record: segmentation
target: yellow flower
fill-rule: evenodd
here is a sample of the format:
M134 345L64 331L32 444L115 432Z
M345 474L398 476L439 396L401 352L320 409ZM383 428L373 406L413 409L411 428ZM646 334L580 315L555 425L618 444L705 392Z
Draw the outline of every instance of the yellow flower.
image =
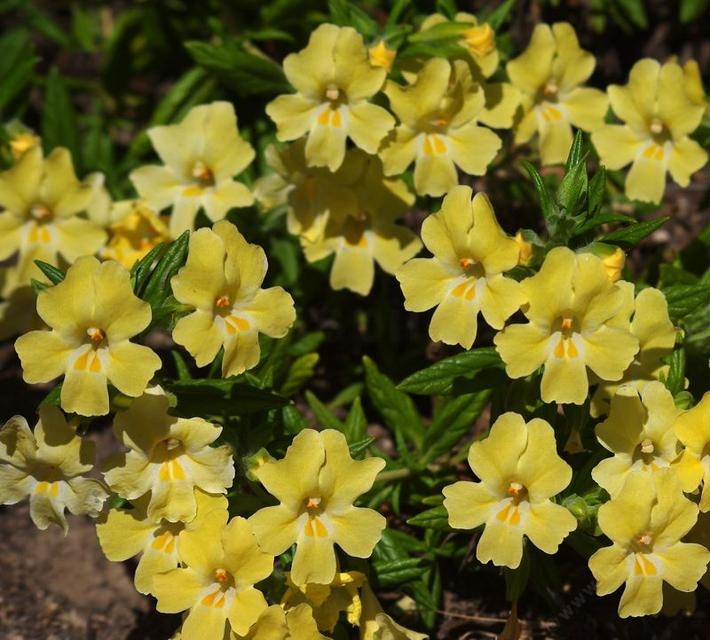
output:
M551 25L541 24L536 25L528 48L518 57L508 62L506 69L511 82L522 91L522 115L515 128L515 142L519 144L526 143L538 132L541 163L546 165L565 162L572 143L572 125L585 131L593 131L603 126L608 104L606 94L599 90L580 86L591 76L595 66L595 60L592 54L580 48L574 28L570 24L564 22Z
M334 252L335 256L330 274L330 284L333 289L347 288L362 295L368 295L373 285L375 273L374 265L376 261L384 271L391 274L421 249L421 243L418 237L409 229L395 222L409 210L415 199L403 181L384 177L381 162L376 156L369 156L356 149L348 151L341 169L350 174L351 183L349 187L353 196L353 209L346 211L331 209L321 234L317 234L314 241L302 235L301 242L307 261L314 262Z
M347 620L353 626L358 625L362 611L362 605L359 590L366 581L365 575L356 571L349 572L338 572L330 584L307 583L300 585L295 584L290 578L290 574L286 572L287 584L287 589L282 598L281 603L284 608L288 610L302 603L308 604L312 609L312 614L319 629L332 632L339 618L341 612L345 612Z
M614 498L618 495L628 476L640 472L655 473L660 469L668 468L678 453L679 445L673 425L680 412L675 406L672 395L662 383L652 380L639 391L632 385L622 385L611 400L611 408L608 418L596 427L597 440L614 456L600 461L592 471L592 478Z
M154 521L163 518L171 522L193 520L197 507L194 489L198 488L209 493L226 493L226 488L232 485L235 473L230 446L209 447L221 434L222 428L201 418L178 418L168 414L169 400L160 387L153 387L134 401L128 410L117 413L113 426L117 439L129 448L129 452L113 457L106 465L109 470L103 476L112 490L125 499L132 500L151 492L147 512L148 517Z
M157 601L156 610L166 613L187 612L181 631L181 640L222 640L225 634L232 631L238 635L246 635L268 605L263 594L252 585L270 576L273 568L273 556L263 552L257 545L248 521L240 517L234 517L220 534L218 530L210 544L206 544L200 535L180 540L180 556L186 566L153 576L153 591Z
M50 405L41 405L39 411L39 420L32 432L23 416L14 416L0 428L0 504L15 504L29 495L30 501L30 518L39 529L47 529L50 523L58 524L67 534L68 526L64 512L67 508L72 514L86 514L97 517L109 493L99 481L82 476L93 468L95 455L94 443L77 435L73 426L67 423L60 410Z
M486 195L480 192L472 198L472 190L466 186L457 186L445 197L440 211L428 217L422 225L422 238L426 247L432 252L434 258L414 258L399 269L396 274L405 297L405 309L420 312L436 306L429 328L430 338L449 344L458 344L468 349L473 345L477 331L477 316L480 311L488 324L497 329L501 328L508 317L517 310L524 301L519 283L502 275L518 264L519 246L513 238L508 237L500 227Z
M368 59L368 51L360 34L350 27L339 27L333 24L322 24L312 33L306 48L285 58L283 64L286 77L298 93L279 96L267 105L266 112L277 125L277 138L281 141L295 140L307 133L305 153L309 166L326 166L334 172L343 162L348 136L360 149L375 155L381 141L394 125L394 118L386 110L366 101L381 89L386 75L385 68L372 66Z
M37 312L51 330L32 331L17 339L15 347L22 364L24 380L29 383L47 382L64 374L60 397L63 410L88 416L105 414L109 412L108 382L124 394L135 397L140 395L161 363L160 358L148 347L131 343L129 339L144 330L151 321L150 305L133 295L128 271L115 262L101 263L90 255L78 259L67 271L64 281L39 293L37 300Z
M322 167L311 167L307 165L305 154L305 141L298 140L279 151L271 144L265 151L266 161L276 173L258 179L255 184L255 196L264 209L269 210L284 205L288 207L286 221L288 231L306 241L315 242L322 240L325 227L331 216L341 220L359 209L357 195L352 187L362 175L363 155L347 152L343 164L334 172Z
M512 324L496 335L493 341L506 365L506 372L512 379L531 375L539 366L544 365L541 387L541 396L544 402L584 404L589 386L587 368L605 381L619 380L638 350L638 340L629 330L629 317L632 307L633 286L626 282L611 283L601 260L590 253L576 254L566 247L556 247L549 252L539 272L521 283L528 304L522 310L530 322L526 325Z
M619 606L620 617L651 615L659 612L662 605L662 589L664 581L681 592L693 592L710 558L710 552L700 544L679 542L697 521L698 507L683 496L678 480L673 471L666 469L654 474L634 474L629 477L618 496L600 507L598 513L598 525L614 544L598 550L589 558L589 566L597 582L597 594L601 596L611 593L626 584Z
M109 227L110 238L107 245L101 252L101 258L115 260L129 269L152 249L160 243L170 241L171 237L169 230L163 219L155 214L152 210L140 201L125 201L114 204L114 215L118 218Z
M179 124L153 127L147 133L164 166L148 165L136 169L129 175L141 198L157 212L171 206L170 231L175 238L185 230L193 229L196 215L201 207L211 221L222 220L231 208L251 205L254 197L245 186L233 179L251 163L255 154L253 147L240 136L233 104L226 102L215 102L193 108Z
M215 224L212 230L205 228L193 233L190 239L187 262L170 281L174 295L179 302L195 308L193 312L178 321L173 331L173 339L188 350L199 366L204 366L214 360L220 348L224 346L222 373L225 377L239 374L256 365L261 357L257 334L261 333L277 338L285 335L295 320L295 312L292 297L280 287L260 288L267 270L266 255L261 247L247 242L234 225L225 220Z
M29 284L32 277L42 281L43 275L33 261L37 259L59 266L59 256L69 264L79 257L96 253L106 242L106 232L93 222L79 216L86 211L101 185L104 177L94 173L82 182L77 179L68 149L56 148L44 159L41 148L37 145L25 152L11 168L0 174L0 220L0 261L8 259L19 252L18 265L22 273L18 273L18 283Z
M678 463L673 466L680 478L685 492L693 492L702 487L699 505L701 512L710 512L710 458L707 453L710 449L710 392L707 392L697 405L678 416L674 426L675 434L685 447Z
M500 416L492 426L488 437L471 445L468 455L469 465L481 482L459 481L443 489L445 507L449 515L449 523L453 528L472 529L484 524L484 529L477 546L476 557L483 563L491 561L496 565L517 568L522 560L524 535L537 547L549 554L554 554L565 537L576 528L577 522L573 515L560 505L549 500L568 486L572 476L572 470L557 454L553 428L545 421L536 417L527 424L519 414L509 412Z
M392 66L397 53L395 49L390 49L386 44L384 40L380 39L375 46L371 46L368 50L368 60L373 67L383 67L388 73L392 68Z
M313 617L311 608L306 604L302 604L285 611L280 605L272 605L263 612L246 635L240 635L230 632L229 640L329 640L319 632Z
M610 400L621 384L629 384L641 390L646 383L659 379L667 373L669 366L662 363L662 359L672 353L676 338L676 330L669 318L666 298L662 292L657 289L649 287L641 291L636 297L630 331L639 341L639 350L634 359L624 372L622 379L617 382L601 381L593 395L590 407L590 413L594 417L607 413Z
M152 582L155 575L177 568L180 562L180 542L194 536L204 544L212 544L228 520L226 497L207 494L197 489L195 493L197 508L195 516L190 522L171 522L157 518L150 518L147 513L150 496L145 496L136 500L131 509L112 509L103 514L96 526L98 539L105 556L111 561L123 561L141 553L141 557L136 567L134 579L135 587L140 593L147 594L152 592ZM217 536L212 534L217 529Z
M471 175L483 175L501 146L501 139L487 128L478 125L478 118L485 106L485 94L473 78L468 64L460 59L451 63L443 58L433 58L426 62L411 85L401 86L389 80L385 88L392 109L401 122L392 138L380 153L386 175L401 175L414 160L414 183L417 193L437 196L442 195L458 184L456 166Z
M35 135L29 130L22 130L24 131L19 131L10 138L10 150L16 161L27 151L40 145L41 141L40 137Z
M390 616L385 613L366 580L361 589L362 611L359 622L359 640L427 640L428 636L406 628L396 623Z
M266 489L280 501L279 505L262 508L249 518L261 548L275 555L281 554L292 544L297 544L289 577L297 586L308 583L331 584L337 571L334 544L338 544L348 555L363 558L369 557L386 524L384 517L372 509L353 507L354 500L371 488L376 476L386 463L379 457L356 461L351 458L346 440L342 433L329 429L319 432L306 428L295 437L284 458L275 462L268 462L253 472Z
M625 191L628 198L658 203L664 194L667 170L679 185L688 186L691 175L707 163L707 152L688 136L700 125L705 109L705 104L698 104L688 90L683 70L677 63L669 62L662 65L657 61L646 58L637 62L631 70L628 85L611 85L607 88L612 109L625 124L608 125L592 134L592 141L603 163L610 169L619 169L632 163L625 182Z

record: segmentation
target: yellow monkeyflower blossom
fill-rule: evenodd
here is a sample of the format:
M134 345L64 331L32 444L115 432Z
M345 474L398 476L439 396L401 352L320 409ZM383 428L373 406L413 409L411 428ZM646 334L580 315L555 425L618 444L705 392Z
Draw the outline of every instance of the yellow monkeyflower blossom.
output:
M699 506L702 512L710 512L710 457L708 453L710 449L710 392L707 392L696 406L678 416L674 426L675 434L685 447L679 460L673 467L680 477L685 492L694 492L701 486Z
M597 438L604 448L612 452L613 456L600 461L591 472L592 478L614 498L618 495L628 476L639 472L654 473L663 468L668 468L677 455L680 446L673 425L680 412L675 406L672 395L661 382L651 381L639 390L631 385L622 385L611 400L611 408L608 418L596 427Z
M354 626L358 625L362 612L362 605L359 590L366 581L365 574L355 571L349 572L337 572L331 584L308 583L297 586L290 578L290 574L286 573L287 583L287 589L282 598L281 604L287 610L304 603L308 604L312 609L312 614L319 629L329 632L333 631L339 619L341 612L345 612L347 621Z
M103 259L113 259L129 269L159 243L171 241L171 235L168 227L163 217L159 217L154 211L138 200L115 203L113 215L115 219L109 227L109 241L100 254Z
M381 458L370 458L360 461L353 460L350 455L347 442L343 434L332 429L320 432L305 428L295 437L284 458L275 462L268 462L253 472L266 489L280 501L279 505L262 508L249 518L261 548L275 555L281 554L292 544L297 543L289 578L297 585L309 583L330 584L336 575L337 565L334 544L338 544L348 555L363 558L369 557L386 524L385 518L374 510L352 506L354 500L371 488L376 476L385 464Z
M103 514L96 526L98 539L103 552L110 561L124 561L140 553L141 557L136 567L134 581L136 589L143 594L151 593L153 576L177 568L180 563L180 545L182 540L195 536L205 544L212 544L229 519L226 496L210 495L197 489L195 493L197 508L195 516L190 522L170 522L163 519L151 519L147 513L150 496L145 496L135 501L132 509L112 509ZM217 536L212 535L216 527Z
M56 148L44 159L40 145L26 151L8 171L0 173L0 261L10 258L19 252L18 265L23 273L17 275L20 284L29 284L32 277L42 280L43 276L33 260L38 259L57 266L60 257L69 264L81 256L96 253L106 242L106 231L90 220L82 217L101 186L103 178L100 174L92 174L82 182L77 179L69 151L63 148Z
M476 557L483 563L491 561L496 565L517 568L522 560L524 535L534 545L549 554L555 554L562 540L577 527L576 519L568 510L549 500L569 485L573 470L557 454L554 431L546 421L536 418L527 423L519 414L509 412L500 416L492 426L488 438L471 444L468 455L469 465L481 482L459 481L443 489L445 507L449 515L449 523L453 528L472 529L484 524L484 529L477 546Z
M385 613L366 580L361 590L362 611L359 622L359 640L428 640L428 635L405 628L394 621L390 616Z
M580 48L574 28L567 22L536 25L527 49L520 55L507 63L506 69L511 82L521 90L522 115L515 127L515 142L519 144L526 143L538 132L542 165L546 165L565 162L573 140L572 125L585 131L593 131L603 126L608 104L607 94L599 90L580 86L591 76L595 66L595 60L592 54Z
M305 153L309 166L326 166L334 172L343 162L348 136L360 149L375 155L381 141L394 125L394 118L385 109L366 101L381 89L386 77L386 69L372 65L368 58L368 51L360 34L351 27L339 27L333 24L322 24L312 32L307 47L286 57L283 62L284 73L289 81L296 89L298 93L279 96L267 105L266 111L277 127L277 138L281 141L295 140L307 134Z
M618 610L621 617L651 615L660 612L663 599L662 590L664 582L681 592L694 592L710 558L710 552L700 544L680 542L697 521L698 507L683 496L679 482L673 471L666 469L654 474L632 474L627 480L618 496L600 507L598 513L598 523L604 534L610 538L613 544L598 550L589 558L589 566L597 582L596 593L601 596L612 593L625 583Z
M483 175L501 146L501 139L490 130L478 124L478 118L485 106L485 94L474 79L467 63L458 59L451 63L443 58L434 58L427 61L411 85L401 86L389 80L384 90L390 101L391 108L401 123L380 153L386 175L401 175L414 160L414 183L417 193L435 196L443 195L458 184L456 166L471 175Z
M284 337L295 320L294 304L290 295L281 287L261 288L268 265L263 248L247 242L234 225L226 221L220 221L211 229L201 229L191 235L186 263L170 281L174 295L179 302L195 308L192 312L178 321L173 331L173 339L188 350L195 359L198 366L204 366L213 361L222 345L224 349L221 374L226 377L239 374L259 363L260 354L258 334L262 333L275 338Z
M609 124L592 134L592 141L603 163L610 169L619 169L631 163L625 182L625 193L631 199L660 203L665 188L667 170L679 185L688 186L691 174L706 164L708 156L706 151L688 136L700 125L706 106L698 104L688 92L683 70L677 63L669 62L662 65L655 60L646 58L637 62L630 71L628 85L610 85L607 89L611 106L617 116L625 124Z
M17 338L15 347L22 364L24 380L29 383L47 382L64 374L60 398L62 409L87 416L107 414L109 410L108 382L124 394L135 398L142 393L155 372L161 365L160 358L148 347L131 343L129 339L144 330L151 321L151 306L133 294L128 271L116 262L101 263L94 257L86 256L77 259L69 268L63 281L40 292L37 299L37 312L51 330L32 331Z
M375 261L386 272L392 274L407 260L416 254L421 248L421 243L415 233L403 226L396 224L396 220L404 215L414 203L414 196L403 181L384 177L381 162L376 156L369 156L357 149L348 151L341 170L345 169L350 175L350 189L354 197L352 209L347 211L331 209L321 234L315 234L316 240L310 240L307 235L301 236L301 245L307 260L312 263L334 253L334 259L330 274L330 284L333 289L347 288L362 295L367 295L373 287L375 272Z
M639 340L639 350L631 363L624 372L622 379L617 382L601 381L592 397L590 412L593 417L608 413L610 400L621 384L630 384L640 390L648 382L659 379L668 372L669 366L662 363L662 359L672 353L676 338L676 329L669 318L667 302L663 293L657 289L649 287L643 290L636 296L630 330Z
M15 504L29 495L31 519L38 528L44 530L52 523L59 525L66 535L68 529L65 508L74 514L86 514L97 517L109 493L99 481L83 476L94 467L95 451L94 443L77 435L74 427L68 423L59 409L50 405L42 405L39 410L39 418L33 433L24 417L15 415L0 428L0 504Z
M444 199L441 210L425 219L421 233L425 246L433 253L433 258L414 258L395 273L405 297L404 305L407 310L421 312L436 306L429 328L430 338L449 344L459 344L467 349L473 345L477 331L477 316L480 311L488 324L497 329L502 328L506 319L516 311L525 300L519 283L502 275L518 264L520 249L516 241L506 235L499 225L489 201L482 192L472 197L472 190L466 186L457 186Z
M520 378L531 374L542 365L541 398L546 402L584 404L589 386L588 368L602 380L619 381L638 350L638 339L629 331L629 316L633 305L627 301L633 296L633 286L622 281L612 284L601 260L591 253L576 254L566 247L556 247L549 252L539 272L521 283L527 302L522 311L530 322L526 324L511 324L495 336L494 342L506 366L506 372L512 378Z
M130 451L110 458L106 465L108 469L104 475L107 484L121 497L132 500L151 492L147 512L148 517L153 520L163 518L169 522L190 521L195 517L197 506L194 488L198 488L209 493L226 493L226 488L232 485L235 473L231 451L228 445L209 447L221 434L222 428L201 418L178 418L168 414L169 400L160 387L153 387L134 401L128 410L117 413L113 425L116 436Z
M273 605L264 610L246 635L239 635L231 631L228 640L329 640L319 632L313 617L311 608L306 604L301 604L286 611L280 605Z
M149 165L137 168L130 174L130 178L139 194L151 208L158 212L172 205L170 232L175 238L186 230L193 229L198 210L203 209L208 218L214 222L223 219L231 208L252 205L253 197L247 187L233 179L249 165L255 156L254 149L239 133L235 111L231 103L220 101L194 107L180 123L150 128L147 132L155 149L164 165Z
M180 556L186 566L153 576L153 592L157 600L156 610L166 613L175 613L187 611L181 630L181 640L221 640L229 632L244 636L267 608L267 603L262 593L252 585L270 576L273 569L273 556L263 552L257 545L248 521L240 517L235 517L220 531L216 530L212 541L207 545L200 535L180 540Z
M391 70L397 53L395 49L390 49L386 44L384 40L380 39L376 44L368 48L368 60L373 67L382 67L388 72Z
M27 151L40 145L41 141L40 137L36 135L30 130L21 130L11 136L10 143L10 150L15 160L17 160Z

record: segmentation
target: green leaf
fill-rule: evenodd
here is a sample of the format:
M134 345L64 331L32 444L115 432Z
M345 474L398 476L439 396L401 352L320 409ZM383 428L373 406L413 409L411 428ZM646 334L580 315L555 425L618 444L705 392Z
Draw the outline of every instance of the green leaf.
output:
M522 164L530 176L536 189L544 218L549 221L560 213L556 203L553 200L541 176L534 166L526 160L522 160Z
M290 86L286 80L281 67L270 59L247 52L233 43L225 44L219 46L199 41L185 42L185 47L196 63L214 75L222 84L241 96L245 96L257 94L275 94L284 93L290 91Z
M351 457L355 458L359 457L360 453L366 451L372 444L376 439L373 437L369 436L352 443L348 446Z
M49 73L46 82L42 114L42 141L45 152L49 153L53 148L61 146L66 147L70 152L75 166L80 167L80 160L78 156L79 144L79 134L75 110L66 83L55 66Z
M407 522L410 525L425 528L439 530L452 531L448 519L448 512L442 504L422 512L408 519Z
M360 398L356 397L352 404L343 426L343 430L347 440L353 442L364 438L367 432L367 420L363 410Z
M509 16L516 3L516 0L505 0L489 14L483 14L481 17L481 22L488 22L495 32L500 29Z
M285 429L287 433L294 435L298 433L309 426L308 423L297 408L293 405L287 405L282 408L282 417Z
M280 408L289 403L288 399L267 390L263 390L233 379L193 379L162 383L164 388L175 395L177 399L177 406L172 410L175 415L186 417L206 417L220 414L238 416Z
M482 371L494 368L502 369L504 364L494 347L484 347L460 353L441 360L426 368L409 376L398 385L399 389L406 392L427 395L445 395L453 393L462 382L471 381Z
M37 266L53 285L59 284L63 281L65 277L65 273L60 269L52 265L47 263L40 260L36 260L34 261Z
M369 357L363 356L363 362L365 369L365 381L367 390L372 403L382 416L387 426L394 434L398 444L400 454L407 450L405 443L410 443L420 450L423 440L423 428L420 417L410 397L398 389L388 377L380 372L375 363Z
M627 223L625 224L635 223L635 218L626 215L613 213L607 213L594 216L578 224L573 231L573 235L577 236L592 230L603 224L614 223Z
M611 232L599 238L600 241L618 245L624 248L631 248L659 228L669 220L671 216L666 216L634 224L624 229Z
M154 267L156 262L167 247L167 243L161 243L152 248L147 254L133 265L130 271L130 275L134 293L140 297L145 287L147 281Z
M589 181L588 192L588 211L591 216L595 216L600 209L604 201L604 197L606 193L606 170L604 166L599 166L596 172Z
M14 98L30 85L34 74L34 68L38 60L33 51L29 35L24 30L15 29L0 37L0 88L0 110L4 109Z
M466 29L470 28L470 24L455 22L452 21L439 23L425 30L414 34L409 37L409 41L413 43L423 43L432 44L439 41L446 40L459 40Z
M710 285L675 285L662 289L667 300L669 317L674 324L689 315L702 306L710 303Z
M305 393L305 398L309 406L313 412L318 422L321 426L338 430L342 432L344 431L344 425L311 391L307 390Z
M449 399L442 409L438 411L429 427L425 432L422 457L422 463L427 464L433 461L438 457L450 451L453 446L473 427L473 423L487 405L491 393L488 389L476 393L466 394Z
M648 26L648 20L644 4L644 0L617 0L619 6L628 19L637 27L641 29L646 29Z
M298 391L313 377L316 366L319 360L319 353L310 353L299 357L291 363L285 380L280 390L281 394L288 397L292 396Z
M171 352L172 357L176 367L176 371L180 382L188 381L193 379L186 361L182 355L177 349L173 349Z
M379 28L376 22L364 11L355 4L346 0L328 0L328 7L334 23L340 26L350 26L369 39L378 33Z
M710 0L681 0L679 11L679 18L682 24L690 23L699 17L707 10L710 5Z
M578 130L575 134L565 165L565 174L577 166L584 163L588 154L588 145L587 145L582 131Z
M375 573L377 583L380 588L399 587L405 583L413 581L422 576L426 572L426 568L421 566L422 558L403 558L399 559L372 563L373 572Z
M588 182L586 162L587 146L581 132L576 133L567 161L566 170L557 190L556 197L558 203L567 213L572 214L578 213L587 195Z
M685 349L681 347L675 350L670 357L669 368L665 384L673 396L675 396L685 389L685 370L686 364Z

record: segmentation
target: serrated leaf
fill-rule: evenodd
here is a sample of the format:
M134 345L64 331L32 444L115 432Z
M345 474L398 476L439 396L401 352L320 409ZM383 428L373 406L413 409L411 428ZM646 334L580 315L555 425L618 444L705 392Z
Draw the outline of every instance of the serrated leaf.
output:
M622 248L631 248L658 229L670 219L670 215L634 224L624 229L614 231L599 238L600 241L622 246Z
M313 393L307 390L305 393L305 398L309 406L313 412L317 420L321 426L335 429L340 431L344 431L344 425Z
M426 568L421 566L422 561L421 558L404 558L400 559L372 563L373 571L376 577L377 583L380 588L399 587L404 584L420 578L426 572Z
M494 368L503 368L504 364L494 347L485 347L468 351L443 359L424 369L411 375L398 384L398 388L405 392L427 395L446 395L452 393L458 383L472 380L482 371Z
M61 283L65 277L64 271L48 263L38 260L34 261L37 266L53 285Z
M280 393L285 396L289 397L293 395L298 391L313 377L316 366L319 360L319 353L310 353L301 356L292 362L289 368L286 379L281 388Z
M381 373L374 362L365 355L362 360L365 368L365 381L368 394L374 406L382 416L387 426L393 433L398 444L400 454L404 455L406 448L405 443L413 444L419 450L423 440L423 428L420 417L410 397L396 387L389 377Z
M710 285L675 285L662 289L668 304L668 311L671 322L676 323L702 306L710 303Z
M448 519L448 512L443 505L440 505L426 510L408 519L407 522L410 525L430 529L451 531Z
M487 404L491 394L487 389L478 393L466 394L452 398L438 411L429 427L425 433L423 446L422 463L427 464L433 461L438 457L450 451L453 446L471 429L475 420L481 413Z
M62 146L67 148L71 154L75 166L80 169L81 165L78 155L79 145L79 134L77 126L76 113L66 84L56 67L52 67L47 77L42 112L42 143L46 153L57 147Z
M363 410L360 398L356 397L352 404L349 412L343 425L343 430L347 440L353 442L363 438L366 434L367 430L367 420Z

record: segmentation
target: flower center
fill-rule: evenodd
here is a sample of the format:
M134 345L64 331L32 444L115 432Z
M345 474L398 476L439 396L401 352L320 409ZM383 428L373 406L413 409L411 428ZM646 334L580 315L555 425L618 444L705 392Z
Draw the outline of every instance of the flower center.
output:
M556 101L558 97L559 87L555 80L549 80L542 89L542 93L545 99L551 101Z
M214 186L214 175L210 168L203 162L198 160L193 166L192 172L192 176L201 188Z
M578 344L575 341L575 336L579 331L578 323L575 317L569 313L565 313L557 319L553 333L559 336L553 350L554 356L558 358L575 358L579 356Z
M231 301L229 296L225 294L222 294L215 299L215 306L220 309L224 309L231 306Z
M42 203L35 203L30 209L30 214L37 222L42 223L46 223L51 220L53 216L52 211L46 204Z
M342 233L345 240L351 246L363 248L367 247L367 240L364 234L370 227L370 219L368 214L364 211L360 211L354 215L350 216L345 220Z
M226 570L222 568L218 568L214 570L214 581L210 587L210 591L202 598L201 603L206 606L220 609L225 606L227 599L227 591L235 587L235 582L233 576Z
M640 461L645 467L649 467L651 471L655 470L661 466L665 466L662 459L658 457L654 443L650 438L644 438L636 447L632 459L635 461Z
M467 47L472 54L482 57L492 52L495 48L495 34L489 23L486 23L466 29L463 33L464 39Z
M90 342L94 349L99 348L104 341L106 337L105 332L101 328L95 327L90 327L86 329L86 333L88 337Z
M329 84L325 91L325 97L330 101L334 103L338 101L341 97L341 91L338 87L333 84Z
M307 516L303 531L306 536L311 537L323 538L329 535L328 529L324 523L322 499L320 496L310 496L304 501L304 505Z
M511 482L507 491L508 495L513 498L513 503L516 505L525 500L527 500L528 494L527 488L519 482Z

